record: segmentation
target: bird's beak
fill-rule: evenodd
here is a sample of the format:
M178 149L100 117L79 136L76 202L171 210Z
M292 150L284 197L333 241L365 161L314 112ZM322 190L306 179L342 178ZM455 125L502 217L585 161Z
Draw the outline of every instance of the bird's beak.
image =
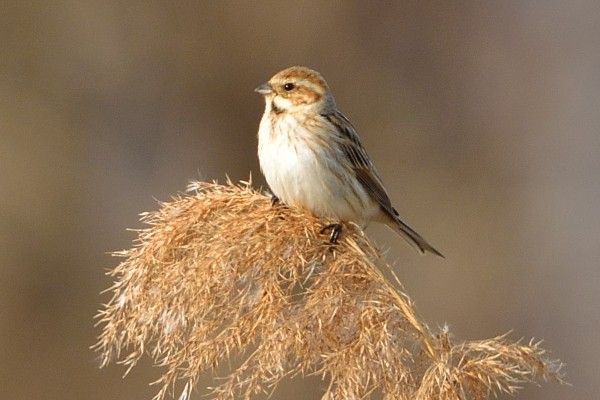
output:
M256 88L255 87L255 92L256 92L262 95L266 95L272 93L273 91L272 87L268 82L262 84Z

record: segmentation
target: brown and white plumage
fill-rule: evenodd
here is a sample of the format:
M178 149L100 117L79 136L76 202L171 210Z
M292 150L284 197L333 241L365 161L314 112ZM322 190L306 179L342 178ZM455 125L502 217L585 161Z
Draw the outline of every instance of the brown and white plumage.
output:
M287 204L305 208L317 215L331 217L344 221L352 221L364 226L373 221L381 222L393 229L422 252L429 252L442 256L417 233L402 221L393 207L380 177L360 141L358 134L350 122L336 107L334 99L327 84L318 72L305 67L290 67L276 74L266 83L255 89L265 97L266 105L259 129L259 147L258 152L261 169L273 193L281 200Z

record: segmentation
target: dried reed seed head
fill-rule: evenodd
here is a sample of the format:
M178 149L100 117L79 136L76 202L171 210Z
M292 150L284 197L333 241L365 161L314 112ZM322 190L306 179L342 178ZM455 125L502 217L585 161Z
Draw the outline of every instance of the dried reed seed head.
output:
M278 205L272 206L269 198L251 189L247 183L241 185L194 182L189 186L193 194L181 196L162 204L158 211L144 214L142 219L150 227L140 231L136 247L116 254L126 259L109 273L115 279L112 298L98 315L102 331L96 347L105 365L116 358L130 370L146 353L165 371L157 382L161 388L156 397L161 399L174 384L184 382L181 398L189 397L200 374L237 355L244 359L213 392L214 397L221 399L247 398L273 387L285 377L297 374L319 374L329 381L322 399L347 399L362 398L380 390L386 399L482 399L495 392L513 393L520 383L539 377L560 379L559 368L546 360L538 344L521 345L502 338L453 344L447 331L435 335L418 319L408 296L385 279L378 268L389 268L380 254L356 225L346 224L339 244L333 247L319 231L326 222L299 209Z

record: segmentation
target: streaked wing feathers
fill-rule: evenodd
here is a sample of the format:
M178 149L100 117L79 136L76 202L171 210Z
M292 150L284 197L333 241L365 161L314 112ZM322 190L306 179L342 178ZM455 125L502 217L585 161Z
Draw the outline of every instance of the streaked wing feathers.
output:
M336 127L335 131L338 136L339 144L343 152L353 169L355 173L356 178L373 199L378 203L380 207L391 219L394 223L389 226L401 235L410 243L416 247L423 253L428 251L439 256L444 257L440 252L433 247L415 231L403 222L392 205L388 195L383 186L382 181L361 143L358 135L348 119L338 111L331 114L321 115Z
M332 114L323 115L326 119L336 127L336 131L340 133L340 145L344 153L351 164L358 180L369 194L378 202L384 211L394 218L397 216L388 195L383 186L382 181L360 141L358 134L348 119L341 112L336 112Z

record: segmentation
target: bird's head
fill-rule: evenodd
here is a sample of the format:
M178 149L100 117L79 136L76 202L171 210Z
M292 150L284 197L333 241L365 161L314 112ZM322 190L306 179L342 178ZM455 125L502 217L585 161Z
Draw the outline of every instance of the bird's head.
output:
M257 87L255 91L264 96L268 107L270 106L272 112L278 113L289 112L312 112L321 113L326 112L335 108L335 103L332 95L326 82L318 72L302 66L295 66L283 70L274 75L269 81Z

